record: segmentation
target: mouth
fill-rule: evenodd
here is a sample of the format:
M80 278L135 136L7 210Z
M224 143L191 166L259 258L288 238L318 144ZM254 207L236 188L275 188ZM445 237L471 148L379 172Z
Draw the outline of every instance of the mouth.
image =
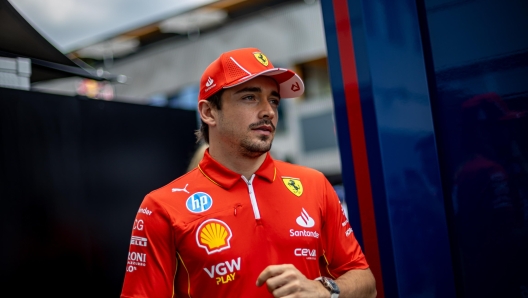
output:
M273 134L275 132L275 128L274 124L270 121L266 120L262 121L261 121L252 125L250 125L250 129L264 134L269 135Z
M259 126L252 129L255 130L261 131L265 132L269 132L272 133L274 130L275 129L271 126L265 125L261 125L263 126Z

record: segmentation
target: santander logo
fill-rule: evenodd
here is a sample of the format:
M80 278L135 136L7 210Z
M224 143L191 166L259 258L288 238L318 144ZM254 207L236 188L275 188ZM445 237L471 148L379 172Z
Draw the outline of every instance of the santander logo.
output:
M208 79L206 83L205 84L205 92L207 92L216 86L216 82L215 84L214 81L211 77L208 77Z
M314 226L315 224L315 223L314 219L310 217L306 210L303 207L302 209L301 216L297 217L296 221L301 227L310 228Z
M212 78L209 77L205 85L207 86L205 87L210 87L213 83L214 82Z

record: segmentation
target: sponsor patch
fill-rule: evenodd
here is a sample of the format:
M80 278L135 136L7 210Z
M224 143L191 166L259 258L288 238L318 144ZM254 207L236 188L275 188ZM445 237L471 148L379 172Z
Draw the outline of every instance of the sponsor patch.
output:
M294 251L294 255L300 257L304 257L309 260L316 260L317 258L317 254L315 249L300 248L296 248Z
M213 84L214 80L210 77L208 77L208 79L205 85L207 87L209 87Z
M259 52L254 52L256 53L253 53L255 57L262 65L267 66L269 65L269 61L268 59L263 53Z
M139 231L143 230L144 226L144 223L142 219L135 219L133 227L133 230L141 230Z
M204 212L208 210L212 207L213 201L211 196L206 193L202 192L197 192L188 197L186 201L186 206L189 211L195 213L199 213Z
M187 183L184 188L172 188L172 192L184 192L188 193L190 192L186 189L188 185Z
M148 215L149 217L152 213L152 212L150 209L149 211L147 207L143 208L139 208L138 213L142 213Z
M232 258L231 262L227 261L213 265L209 268L203 268L204 270L210 278L215 278L217 285L224 284L235 280L236 272L240 270L241 260L240 256L236 260Z
M291 90L295 92L299 91L300 89L299 83L297 82L295 82L295 83L291 85Z
M127 270L128 272L132 272L136 270L138 266L141 267L145 267L146 265L146 253L130 252L128 253Z
M210 86L205 89L205 92L207 92L213 88L216 87L216 84L214 84Z
M196 239L198 246L206 250L207 253L210 254L218 252L230 248L230 241L232 237L232 233L229 226L224 222L220 220L216 219L210 219L203 222L198 228L196 234Z
M288 189L289 190L295 195L299 197L300 196L302 195L303 191L303 187L301 182L300 179L296 178L288 177L282 177L283 182Z
M310 217L306 210L303 207L302 209L301 216L297 217L296 221L301 227L310 228L314 226L315 224L315 223L314 219Z
M299 230L290 229L290 237L308 237L319 238L320 235L315 231L309 231L305 230L297 231Z
M132 236L131 239L131 245L136 245L146 247L148 239L143 237L136 236Z

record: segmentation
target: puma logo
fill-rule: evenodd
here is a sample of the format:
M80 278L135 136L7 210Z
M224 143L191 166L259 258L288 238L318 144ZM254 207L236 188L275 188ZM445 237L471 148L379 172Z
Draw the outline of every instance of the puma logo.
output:
M172 188L172 192L183 191L187 193L189 193L186 189L188 185L187 183L184 188Z

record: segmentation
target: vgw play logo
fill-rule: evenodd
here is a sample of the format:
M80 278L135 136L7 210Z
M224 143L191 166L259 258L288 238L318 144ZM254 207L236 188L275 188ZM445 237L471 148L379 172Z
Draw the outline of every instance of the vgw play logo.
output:
M229 262L227 261L214 265L209 268L203 268L210 278L216 278L216 285L224 284L235 280L236 271L240 271L241 259L239 256L237 259L233 259Z

